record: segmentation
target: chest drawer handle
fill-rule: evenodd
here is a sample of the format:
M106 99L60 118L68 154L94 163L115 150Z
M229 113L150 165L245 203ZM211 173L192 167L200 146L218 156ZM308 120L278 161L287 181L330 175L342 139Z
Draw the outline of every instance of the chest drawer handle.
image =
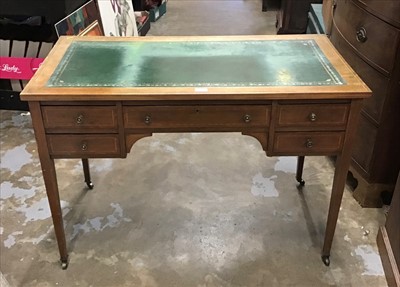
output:
M316 114L312 112L309 116L309 120L312 122L315 122L317 119L317 115Z
M307 139L305 145L307 148L312 148L313 147L313 143L311 139Z
M251 116L247 114L243 116L243 121L246 123L250 123L251 121Z
M84 151L86 151L88 148L88 144L86 142L82 142L81 146L81 150Z
M144 119L145 124L148 125L150 124L152 120L151 121L151 116L147 115L146 115Z
M367 41L367 32L365 28L363 27L362 27L358 30L357 30L356 34L356 38L358 42L363 43Z
M84 116L81 114L77 116L76 119L76 124L82 124L83 122Z

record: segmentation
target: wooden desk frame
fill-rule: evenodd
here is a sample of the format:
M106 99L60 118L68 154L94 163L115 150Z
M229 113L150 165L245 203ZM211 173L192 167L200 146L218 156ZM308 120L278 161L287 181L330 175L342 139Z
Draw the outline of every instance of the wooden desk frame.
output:
M315 35L285 35L281 36L178 37L143 37L139 41L185 41L192 40L201 41L214 40L235 41L239 40L314 39L326 56L346 82L346 85L326 86L210 87L204 92L196 92L193 87L135 88L111 88L87 87L79 88L47 87L46 83L71 42L82 40L74 37L62 37L51 52L43 65L21 94L21 98L28 101L31 113L45 185L50 207L63 269L68 267L68 254L54 160L58 158L81 158L86 182L90 188L94 188L90 178L88 158L125 158L136 141L157 132L238 132L255 137L269 156L299 156L296 178L303 186L302 175L304 156L320 156L333 155L337 157L322 254L324 265L330 265L330 252L351 156L351 150L363 98L370 96L371 92L333 47L325 36ZM91 37L95 41L117 41L122 39L105 37ZM123 38L124 42L137 39Z

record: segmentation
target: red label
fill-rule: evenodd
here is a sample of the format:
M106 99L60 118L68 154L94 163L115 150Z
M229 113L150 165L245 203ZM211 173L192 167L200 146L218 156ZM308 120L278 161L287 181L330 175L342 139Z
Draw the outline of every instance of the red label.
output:
M44 60L44 58L28 58L6 57L0 57L0 78L5 79L14 79L27 80L31 79L34 74Z

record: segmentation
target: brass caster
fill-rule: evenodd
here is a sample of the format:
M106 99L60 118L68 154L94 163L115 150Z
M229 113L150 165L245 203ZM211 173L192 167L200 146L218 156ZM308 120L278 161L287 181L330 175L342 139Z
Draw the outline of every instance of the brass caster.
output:
M62 270L66 270L68 267L68 263L69 265L68 259L65 260L61 259L60 260Z
M87 184L87 185L89 189L93 189L94 188L94 184L90 181L85 183Z
M330 256L328 255L322 255L321 257L323 262L325 266L329 266L330 264Z

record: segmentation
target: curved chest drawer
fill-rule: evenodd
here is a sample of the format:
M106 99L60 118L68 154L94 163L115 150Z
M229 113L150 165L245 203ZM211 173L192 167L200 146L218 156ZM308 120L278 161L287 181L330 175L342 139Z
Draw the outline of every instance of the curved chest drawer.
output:
M354 0L360 4L361 5L372 11L373 13L384 20L389 22L398 27L400 27L400 1L396 0L384 0L386 1L378 0Z
M52 132L60 133L71 132L77 133L78 132L88 132L92 133L101 132L116 132L118 127L117 116L117 110L115 106L44 106L42 109L43 120L46 131L51 133Z
M340 32L344 37L364 58L383 72L387 74L391 73L393 68L395 56L398 48L399 36L399 30L388 24L356 5L350 0L344 0L342 1L337 1L337 5L334 14L334 22Z
M373 119L376 123L380 123L382 115L384 112L384 104L389 89L390 79L385 76L369 65L356 54L351 46L342 37L337 31L335 25L332 30L331 39L332 42L338 50L357 73L372 91L373 95L363 101L363 108Z

